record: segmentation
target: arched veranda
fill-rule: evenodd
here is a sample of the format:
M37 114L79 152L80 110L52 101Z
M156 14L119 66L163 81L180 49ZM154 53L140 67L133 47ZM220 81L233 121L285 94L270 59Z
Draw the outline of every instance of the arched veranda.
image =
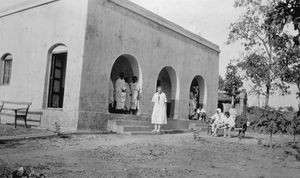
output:
M176 72L172 67L168 66L166 67L164 67L160 72L157 79L157 86L161 86L163 90L167 97L167 117L170 118L174 118L175 114L175 110L176 100L178 100L179 96L179 89L178 85L179 85L178 79L176 73Z
M205 104L205 83L203 77L199 75L198 75L193 78L193 79L190 86L189 101L189 117L192 117L196 111L197 108L204 108Z
M128 82L129 86L131 82L132 84L132 79L135 75L137 77L139 86L142 87L142 82L143 82L141 69L136 58L131 55L127 54L123 54L118 57L115 61L112 67L110 77L110 85L109 89L110 97L110 101L109 112L112 113L118 113L116 110L116 94L115 90L116 86L116 82L119 78L121 73L122 73L126 76L123 77L128 78L127 84Z

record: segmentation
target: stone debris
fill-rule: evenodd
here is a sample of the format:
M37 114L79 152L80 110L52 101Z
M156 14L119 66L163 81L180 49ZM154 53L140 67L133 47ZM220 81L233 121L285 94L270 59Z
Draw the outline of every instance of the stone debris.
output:
M11 169L7 163L0 159L0 178L45 178L45 176L44 174L40 174L36 173L35 172L33 167L25 166L27 167L19 167L19 169L15 170Z

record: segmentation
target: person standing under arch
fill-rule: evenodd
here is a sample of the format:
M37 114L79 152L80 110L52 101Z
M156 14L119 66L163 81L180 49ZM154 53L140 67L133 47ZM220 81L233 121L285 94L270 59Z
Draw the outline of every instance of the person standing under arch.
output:
M124 112L126 96L126 88L125 79L124 81L125 74L122 72L121 72L118 79L117 80L115 85L116 99L116 109L117 113L122 113Z
M128 114L130 113L131 105L131 98L132 96L131 87L130 87L131 85L129 77L125 77L126 94L125 105L125 113Z
M162 92L162 88L160 86L157 88L157 92L153 95L152 102L154 103L153 112L151 118L151 123L155 125L154 130L151 132L160 132L160 128L162 124L167 124L167 118L166 107L167 99L165 93Z
M141 88L138 81L138 77L137 76L133 76L132 79L131 88L130 86L131 90L131 95L132 93L131 102L131 113L135 115L137 114L139 107L139 101L141 97Z

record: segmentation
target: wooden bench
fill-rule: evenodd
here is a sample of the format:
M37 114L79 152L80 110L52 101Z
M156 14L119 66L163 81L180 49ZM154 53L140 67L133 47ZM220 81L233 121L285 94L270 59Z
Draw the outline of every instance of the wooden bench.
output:
M1 115L13 115L15 118L15 129L17 126L17 120L24 120L25 124L25 127L27 127L27 118L29 107L30 107L32 103L30 102L21 102L5 101L1 101L2 105L1 103L0 111ZM14 114L4 112L6 111L12 111L13 113Z

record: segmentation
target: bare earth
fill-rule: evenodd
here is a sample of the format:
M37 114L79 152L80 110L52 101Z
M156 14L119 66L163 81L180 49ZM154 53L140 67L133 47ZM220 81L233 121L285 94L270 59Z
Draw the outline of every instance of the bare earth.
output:
M43 173L48 177L180 177L273 177L300 177L300 166L299 149L300 145L294 149L289 146L283 146L271 149L257 144L257 140L252 137L260 137L252 134L248 138L241 140L237 138L213 138L202 132L198 140L193 140L193 134L189 133L184 134L162 135L141 135L137 136L115 135L98 135L76 136L64 139L60 138L40 140L32 140L13 143L0 144L0 160L8 163L10 167L15 168L22 166L33 166L36 172ZM291 139L283 136L277 136L277 143ZM259 136L264 138L267 136Z
M47 133L48 131L36 129L30 128L20 127L19 125L16 129L14 126L11 126L0 124L0 136L11 136L27 134L32 134Z

